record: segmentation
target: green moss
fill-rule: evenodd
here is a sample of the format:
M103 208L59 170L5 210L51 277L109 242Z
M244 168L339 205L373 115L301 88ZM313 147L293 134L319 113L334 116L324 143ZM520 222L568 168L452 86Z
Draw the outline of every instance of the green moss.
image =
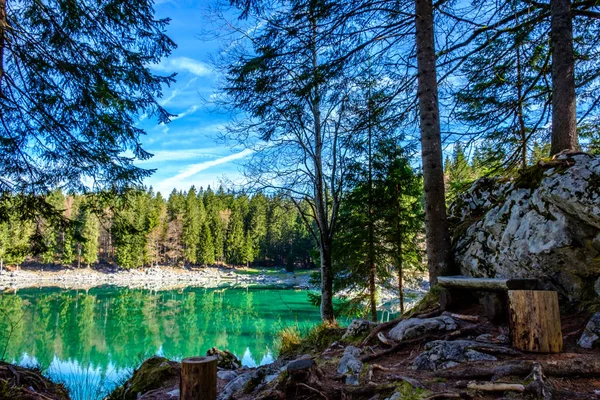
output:
M394 393L400 394L400 400L421 400L425 398L429 395L429 392L425 390L420 388L416 388L407 382L403 381L399 381L396 386L398 387Z
M519 172L519 176L516 178L514 183L516 188L527 189L535 189L539 187L544 177L544 174L546 169L538 164L537 164L520 171Z
M438 307L440 300L440 294L446 290L438 285L436 285L431 287L429 291L425 295L411 310L406 313L406 318L410 318L417 314L425 313L434 309Z
M107 400L135 400L142 394L154 389L161 387L167 380L177 378L180 372L174 365L175 363L170 362L166 358L160 357L152 357L142 363L138 369L134 373L132 377L122 386L118 388L108 396Z

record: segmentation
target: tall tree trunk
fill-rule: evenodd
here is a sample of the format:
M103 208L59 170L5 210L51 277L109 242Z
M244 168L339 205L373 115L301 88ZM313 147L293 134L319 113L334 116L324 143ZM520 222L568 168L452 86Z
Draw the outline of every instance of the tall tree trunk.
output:
M322 242L320 248L321 274L321 297L320 312L322 320L327 321L334 321L335 319L333 305L333 281L332 258L332 248L331 243L326 243Z
M579 145L577 132L576 111L576 102L574 70L573 30L570 0L551 0L551 34L552 56L552 129L551 154L555 154L564 150L579 150Z
M0 96L2 96L2 83L4 75L4 55L6 43L6 31L8 27L6 12L6 0L0 0Z
M372 126L371 115L372 103L370 87L369 85L368 102L368 114L369 119L368 134L368 242L369 285L371 320L377 322L376 293L376 268L375 261L374 238L374 226L373 193L372 164Z
M440 128L434 35L433 7L432 0L416 0L416 40L418 75L418 89L422 158L422 164L424 179L426 238L428 264L430 283L434 286L437 282L437 277L447 272L450 263L451 249L446 210Z
M311 39L311 49L312 65L314 77L314 86L311 102L311 108L314 124L314 153L313 164L315 177L314 182L315 186L314 193L316 211L315 216L320 236L319 241L321 264L321 300L320 311L322 320L327 321L334 321L335 319L333 308L333 280L332 257L332 243L333 239L331 231L331 226L329 222L328 203L325 184L325 176L323 170L323 162L322 158L323 144L321 117L321 101L318 84L319 80L319 73L318 56L316 47L317 31L317 25L315 17L311 17L311 22L313 31L313 35Z

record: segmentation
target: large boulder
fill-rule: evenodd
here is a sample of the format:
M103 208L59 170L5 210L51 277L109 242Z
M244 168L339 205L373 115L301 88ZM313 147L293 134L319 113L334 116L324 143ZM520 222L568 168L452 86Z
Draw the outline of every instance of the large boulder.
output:
M455 257L461 268L463 274L476 277L523 278L537 278L542 280L547 288L555 289L565 298L571 301L579 301L597 296L594 286L600 277L600 157L581 153L574 155L559 155L555 159L544 161L522 172L520 176L512 180L482 179L474 183L470 189L451 205L449 217L452 226Z

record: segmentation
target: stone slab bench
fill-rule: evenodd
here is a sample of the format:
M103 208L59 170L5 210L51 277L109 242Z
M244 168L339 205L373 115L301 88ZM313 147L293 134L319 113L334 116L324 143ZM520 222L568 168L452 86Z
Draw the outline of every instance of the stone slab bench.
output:
M541 290L540 283L538 279L514 279L492 278L477 278L459 275L457 276L444 276L438 277L438 284L443 287L450 289L459 289L481 291L504 292L510 290Z
M442 309L446 310L467 305L478 302L483 306L485 314L489 319L499 322L506 319L508 315L508 299L507 294L509 290L541 290L540 282L536 279L515 279L493 278L478 278L459 275L457 276L442 276L438 277L438 284L445 289L440 296L440 305Z
M510 315L509 324L513 346L524 351L550 353L561 352L563 347L558 300L556 291L545 290L538 279L477 278L464 276L444 276L438 278L438 284L445 289L440 296L440 307L445 310L454 306L469 305L475 298L483 305L486 316L491 320L500 321Z

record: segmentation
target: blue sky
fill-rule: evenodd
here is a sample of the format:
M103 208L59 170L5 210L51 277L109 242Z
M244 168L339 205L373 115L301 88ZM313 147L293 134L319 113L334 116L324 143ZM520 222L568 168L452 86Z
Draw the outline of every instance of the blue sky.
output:
M178 45L169 58L152 68L154 72L162 74L177 73L177 82L164 90L161 102L170 113L179 115L166 125L157 125L157 121L141 116L140 125L148 134L140 139L145 149L155 155L152 159L135 163L143 168L156 169L154 175L146 180L145 184L167 196L174 189L187 190L193 185L206 188L210 184L214 189L223 179L238 182L242 179L240 163L249 151L232 150L227 146L217 142L216 138L219 131L227 122L227 116L215 112L209 103L217 88L217 75L208 62L210 56L218 50L218 42L199 38L200 33L212 27L207 21L206 9L202 2L171 0L158 0L155 6L157 17L171 17L171 22L167 30L168 34Z

